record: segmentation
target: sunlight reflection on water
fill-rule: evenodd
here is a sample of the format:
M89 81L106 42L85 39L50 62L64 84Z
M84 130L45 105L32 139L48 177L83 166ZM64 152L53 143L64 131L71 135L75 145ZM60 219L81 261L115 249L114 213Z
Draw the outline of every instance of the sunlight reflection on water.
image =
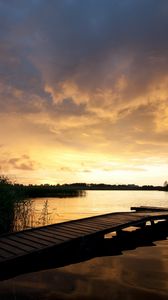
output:
M129 211L131 206L138 206L143 205L168 207L168 193L164 192L154 191L87 191L86 196L84 197L62 198L48 198L48 205L47 209L48 219L48 224L61 222L76 219L102 214L108 213L112 212ZM37 198L33 200L33 204L35 213L34 218L37 220L43 208L46 198Z

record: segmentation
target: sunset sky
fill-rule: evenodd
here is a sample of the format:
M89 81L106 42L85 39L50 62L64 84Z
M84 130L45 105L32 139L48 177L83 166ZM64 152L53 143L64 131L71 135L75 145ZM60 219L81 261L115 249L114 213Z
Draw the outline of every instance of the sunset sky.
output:
M122 183L147 184L162 185L164 181L168 179L168 0L28 0L0 0L0 161L1 174L6 174L18 182L25 183L50 183L55 184L60 183L85 182L118 184Z

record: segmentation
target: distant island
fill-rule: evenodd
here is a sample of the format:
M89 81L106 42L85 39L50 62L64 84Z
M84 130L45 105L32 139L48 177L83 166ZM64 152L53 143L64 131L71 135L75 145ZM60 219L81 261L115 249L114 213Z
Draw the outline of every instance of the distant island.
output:
M25 185L12 182L6 177L0 175L0 187L1 197L3 193L5 198L9 198L8 192L10 191L11 197L15 198L16 194L18 198L25 198L48 197L76 197L80 196L85 195L85 191L94 190L118 190L122 191L126 190L151 191L163 191L168 192L168 183L166 180L163 186L143 185L141 186L133 184L111 184L97 183L99 184L93 183L81 183L61 184L57 184L53 185L49 184L39 184L41 185L33 184Z
M162 186L145 185L141 186L133 184L121 184L117 185L105 184L102 183L98 184L90 183L92 184L84 183L73 183L71 184L61 184L63 185L58 184L54 185L47 184L35 185L31 185L33 184L27 185L15 184L15 188L21 191L22 190L26 196L31 198L40 197L73 197L80 196L84 194L84 191L95 190L128 190L149 191L168 191L168 184L165 184Z
M107 184L101 183L97 184L91 183L92 184L82 183L75 183L69 184L57 185L57 188L59 185L62 189L64 187L69 188L73 188L85 190L145 190L143 191L148 190L168 191L168 183L166 180L163 186L143 185L141 186L133 184L117 184Z

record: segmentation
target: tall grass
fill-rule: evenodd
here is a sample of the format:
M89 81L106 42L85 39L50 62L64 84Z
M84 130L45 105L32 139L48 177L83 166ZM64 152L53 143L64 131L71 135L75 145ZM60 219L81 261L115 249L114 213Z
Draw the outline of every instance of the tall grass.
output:
M47 198L44 202L41 212L38 214L34 206L34 202L32 199L28 199L21 202L18 202L15 206L14 212L13 227L13 231L19 231L30 228L47 225L51 223L51 217L48 211L48 202Z
M33 201L30 199L25 199L21 201L15 203L14 209L14 213L13 222L12 231L20 231L26 229L31 228L35 226L35 219L34 214L35 214L33 206Z

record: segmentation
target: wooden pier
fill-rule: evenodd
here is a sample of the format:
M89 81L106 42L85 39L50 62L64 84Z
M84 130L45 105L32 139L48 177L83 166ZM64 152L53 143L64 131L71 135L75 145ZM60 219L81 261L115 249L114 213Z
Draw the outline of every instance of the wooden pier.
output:
M168 220L168 209L154 208L138 208L134 207L135 211L127 212L112 213L71 221L35 228L0 236L0 269L1 273L7 270L9 270L21 264L24 269L24 263L28 260L37 260L40 255L45 253L49 254L51 250L58 255L64 250L69 248L69 246L78 247L78 249L85 246L89 241L94 241L102 239L106 234L113 232L120 233L123 229L131 226L142 227L146 226L147 222L151 224L151 227L157 220Z

